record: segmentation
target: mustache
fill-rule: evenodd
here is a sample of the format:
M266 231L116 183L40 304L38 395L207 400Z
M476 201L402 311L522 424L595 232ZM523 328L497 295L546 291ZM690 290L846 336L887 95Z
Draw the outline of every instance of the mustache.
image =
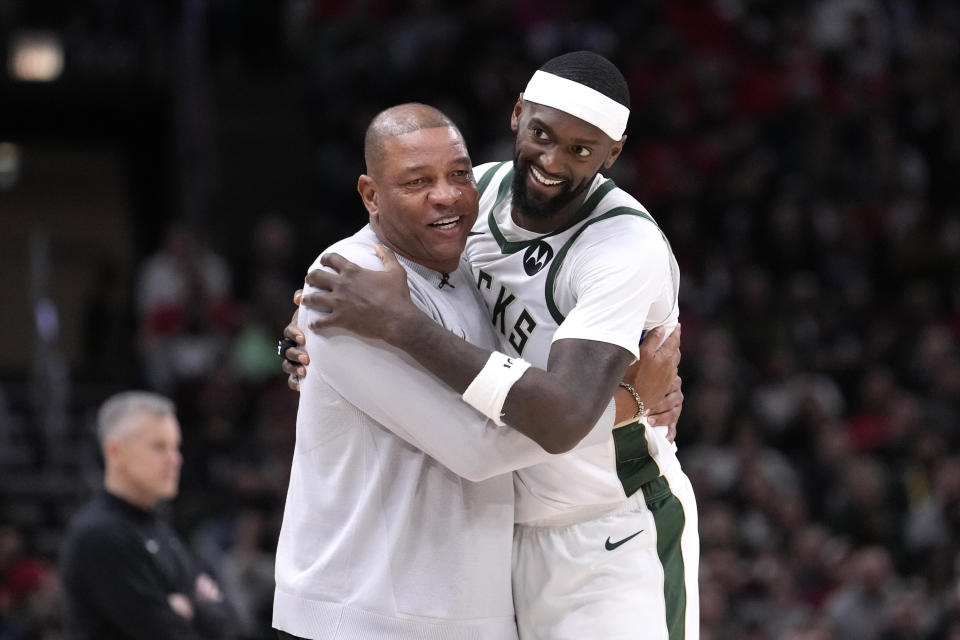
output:
M514 172L512 184L512 206L527 215L534 217L548 217L557 212L577 197L592 181L585 181L575 186L570 179L566 179L553 196L547 199L535 198L528 189L526 177L534 163L519 157L519 153L515 153L514 164ZM551 174L544 172L547 176Z

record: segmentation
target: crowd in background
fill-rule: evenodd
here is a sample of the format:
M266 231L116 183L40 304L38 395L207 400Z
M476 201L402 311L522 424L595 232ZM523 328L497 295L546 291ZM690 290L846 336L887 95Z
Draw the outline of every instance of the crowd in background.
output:
M280 373L274 346L293 309L290 297L313 254L363 223L355 185L362 127L379 108L410 98L438 105L461 124L476 163L510 157L509 108L531 72L547 58L569 49L594 49L617 63L631 84L632 109L627 146L609 176L643 202L663 227L680 262L685 403L678 434L681 460L694 483L700 509L702 636L705 640L960 640L960 186L960 6L950 0L563 2L475 2L449 13L431 2L376 2L286 2L267 22L246 3L214 5L210 56L217 75L243 65L225 43L245 36L248 23L272 24L283 62L298 69L300 106L315 115L306 134L316 141L314 178L325 199L309 219L284 212L263 216L229 247L172 224L157 252L141 257L135 291L137 375L124 382L166 392L178 401L185 456L180 496L172 508L178 527L215 571L240 611L249 638L269 637L272 563L293 446L296 400ZM15 521L0 527L0 640L57 636L55 558L31 552Z

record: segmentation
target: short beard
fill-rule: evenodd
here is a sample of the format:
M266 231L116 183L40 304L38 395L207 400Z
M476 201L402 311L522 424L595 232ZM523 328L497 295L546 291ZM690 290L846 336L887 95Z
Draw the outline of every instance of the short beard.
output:
M543 219L551 217L583 193L592 181L585 181L575 187L571 187L569 182L563 185L555 196L547 200L541 200L531 197L527 190L526 177L530 169L530 163L519 158L518 154L514 156L514 172L512 184L512 207L529 217Z

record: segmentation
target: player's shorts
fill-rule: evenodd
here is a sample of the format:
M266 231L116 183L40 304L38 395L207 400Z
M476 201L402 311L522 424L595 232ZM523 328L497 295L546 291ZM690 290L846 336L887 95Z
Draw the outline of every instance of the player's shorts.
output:
M698 582L699 546L697 510L691 484L678 463L672 465L660 476L646 483L617 510L592 520L562 527L515 525L513 553L513 588L520 640L578 640L591 639L696 640L699 636L699 605Z

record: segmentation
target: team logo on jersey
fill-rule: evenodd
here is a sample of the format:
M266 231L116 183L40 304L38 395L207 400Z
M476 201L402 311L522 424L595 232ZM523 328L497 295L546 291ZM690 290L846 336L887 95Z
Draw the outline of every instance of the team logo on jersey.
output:
M544 268L554 255L552 247L546 242L541 240L535 244L530 245L524 253L523 264L526 273L530 276L534 275Z

